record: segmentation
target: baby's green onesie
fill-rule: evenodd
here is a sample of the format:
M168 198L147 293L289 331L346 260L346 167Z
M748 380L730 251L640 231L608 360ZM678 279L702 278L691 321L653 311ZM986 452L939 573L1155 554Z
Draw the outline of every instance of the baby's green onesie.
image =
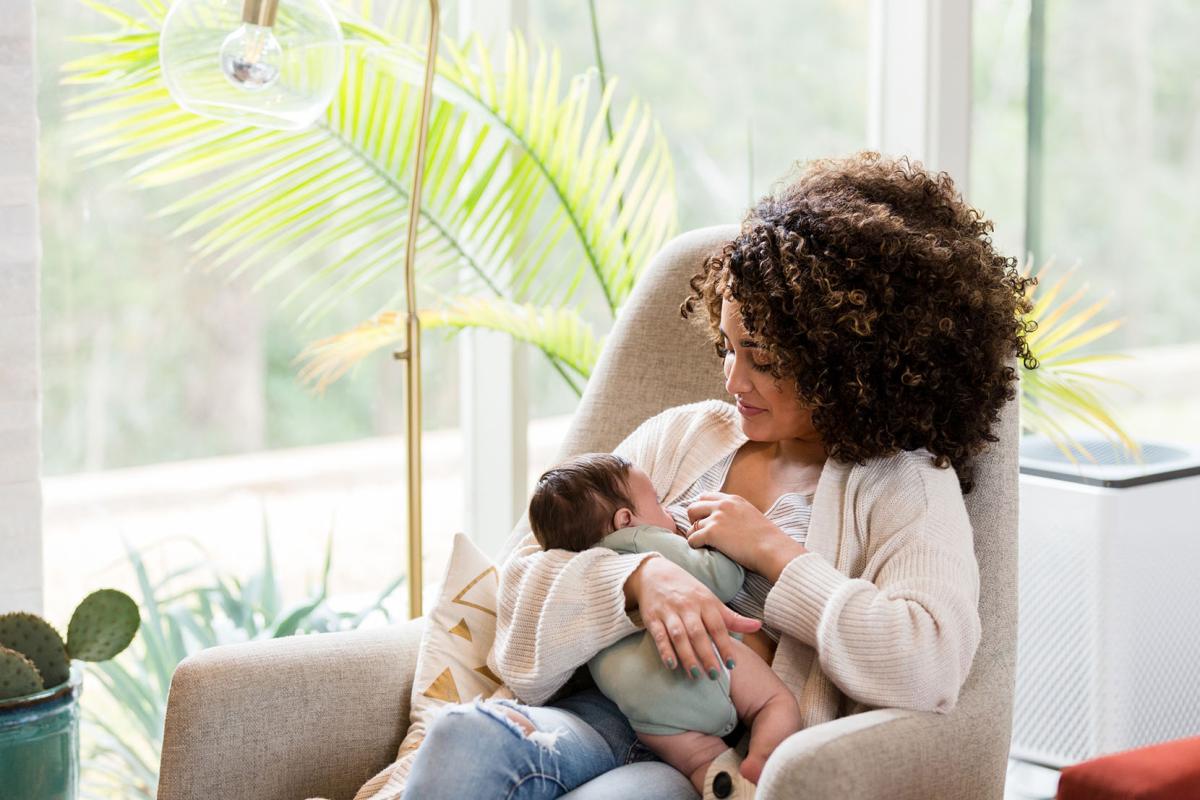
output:
M666 736L692 730L724 737L737 725L736 712L729 695L729 674L718 653L719 675L715 681L704 675L695 679L686 674L684 665L671 670L664 665L651 635L645 631L638 631L600 651L587 664L598 688L619 706L635 731ZM744 579L744 568L713 548L692 548L682 535L654 526L638 526L616 530L597 544L624 553L657 552L685 569L711 589L725 603L740 591Z

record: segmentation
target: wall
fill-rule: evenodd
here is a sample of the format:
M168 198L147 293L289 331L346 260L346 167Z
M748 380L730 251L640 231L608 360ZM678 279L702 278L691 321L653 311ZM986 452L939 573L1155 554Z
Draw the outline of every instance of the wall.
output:
M41 611L42 602L42 507L40 479L41 456L38 340L39 274L40 243L38 233L37 184L37 123L35 100L34 26L33 0L7 0L0 21L0 613L16 609Z

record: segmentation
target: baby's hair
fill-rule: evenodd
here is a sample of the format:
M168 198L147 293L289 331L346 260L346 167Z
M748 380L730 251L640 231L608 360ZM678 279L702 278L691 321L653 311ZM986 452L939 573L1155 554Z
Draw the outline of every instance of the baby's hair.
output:
M578 552L587 549L614 530L613 519L618 509L635 507L627 487L632 464L621 456L605 453L587 453L568 460L544 473L538 480L533 492L528 512L530 525L537 541L545 549L559 548Z

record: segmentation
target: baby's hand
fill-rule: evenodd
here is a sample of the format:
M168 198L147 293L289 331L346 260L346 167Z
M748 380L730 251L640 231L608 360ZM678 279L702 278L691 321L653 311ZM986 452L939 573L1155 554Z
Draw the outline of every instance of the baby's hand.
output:
M672 532L686 539L690 532L690 525L685 523L682 528L678 526L681 524L677 522L672 528ZM666 511L670 514L672 519L678 519L678 517L674 512L678 509L684 508L679 505L665 506ZM686 511L684 511L683 515L686 520Z

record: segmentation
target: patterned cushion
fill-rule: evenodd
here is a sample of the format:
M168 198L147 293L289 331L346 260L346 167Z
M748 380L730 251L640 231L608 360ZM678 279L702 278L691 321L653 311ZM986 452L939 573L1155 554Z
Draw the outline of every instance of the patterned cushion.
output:
M498 569L463 533L455 533L445 577L438 599L427 615L414 677L409 727L399 749L397 761L369 780L355 795L355 800L395 800L400 797L418 747L424 738L428 724L440 709L448 704L467 702L476 697L513 696L487 666L486 659L494 640L499 576Z

